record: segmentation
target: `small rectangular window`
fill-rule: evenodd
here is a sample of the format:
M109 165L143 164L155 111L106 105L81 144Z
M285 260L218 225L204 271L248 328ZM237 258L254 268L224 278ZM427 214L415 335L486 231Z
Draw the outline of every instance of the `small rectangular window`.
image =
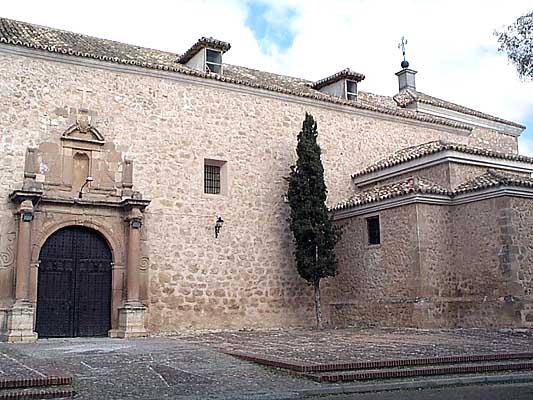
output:
M368 239L368 243L371 245L376 245L381 243L380 234L380 225L379 216L375 216L366 219L367 223Z
M222 68L222 53L219 51L214 50L210 49L206 49L206 69L210 72L221 74Z
M221 167L219 166L204 164L204 193L213 194L220 194L221 190Z
M356 101L357 99L357 82L349 80L347 80L346 83L346 87L347 99L352 101Z

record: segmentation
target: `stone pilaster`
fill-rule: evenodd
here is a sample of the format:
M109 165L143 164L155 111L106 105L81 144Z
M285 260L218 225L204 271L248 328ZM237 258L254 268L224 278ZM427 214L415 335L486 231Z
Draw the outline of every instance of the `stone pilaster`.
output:
M33 219L33 204L31 200L26 199L21 202L18 209L18 229L16 259L16 272L15 295L16 301L12 308L8 313L7 324L7 332L5 340L11 342L29 342L37 340L37 335L34 331L34 307L29 298L29 287L31 260L31 227Z
M139 293L140 291L140 262L141 230L143 222L142 214L139 208L134 207L130 211L127 219L128 225L128 240L127 263L126 273L127 295L127 300L123 307L119 308L119 325L118 330L110 332L110 336L123 338L130 337L139 337L148 335L144 323L146 308L140 301Z

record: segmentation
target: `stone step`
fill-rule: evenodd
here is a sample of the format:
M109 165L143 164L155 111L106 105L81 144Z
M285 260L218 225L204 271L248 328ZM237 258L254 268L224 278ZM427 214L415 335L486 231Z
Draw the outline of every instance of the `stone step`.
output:
M0 400L30 400L53 399L68 399L76 397L76 391L69 387L52 387L38 390L34 389L4 389L0 390Z
M49 377L29 378L16 378L0 379L0 393L3 393L4 389L28 388L35 387L46 387L51 386L72 385L72 377L62 376L47 376Z
M242 359L271 367L285 369L301 373L324 372L362 370L411 366L423 366L452 364L499 361L522 360L533 360L533 353L528 352L520 353L504 353L461 355L434 357L403 359L395 359L366 361L323 363L309 362L279 358L255 353L232 350L226 350L225 353Z
M429 366L421 368L411 366L407 367L385 368L355 371L318 372L310 373L300 373L299 375L306 377L318 382L336 382L359 381L378 380L398 378L406 378L445 375L470 374L489 373L507 371L514 371L533 370L533 361L530 360L512 362L506 361L484 363L478 362L453 364L445 366Z

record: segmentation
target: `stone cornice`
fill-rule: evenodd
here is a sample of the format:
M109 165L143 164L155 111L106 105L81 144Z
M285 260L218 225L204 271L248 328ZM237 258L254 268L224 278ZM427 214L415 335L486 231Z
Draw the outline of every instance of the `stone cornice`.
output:
M149 69L132 65L113 63L87 58L76 57L10 45L0 43L0 54L14 55L78 66L93 68L119 73L133 74L155 78L164 79L191 84L195 84L213 88L226 90L294 103L309 106L389 121L437 130L465 136L470 135L472 128L467 126L461 127L451 126L398 115L389 114L355 107L296 95L272 91L265 89L225 82L201 77L154 69Z
M42 191L34 191L16 190L10 194L9 199L19 203L25 200L31 200L35 203L44 204L54 204L71 206L92 207L118 208L120 209L129 210L133 208L137 208L143 210L150 204L151 200L144 199L128 198L117 200L105 200L70 197L48 196L44 195Z
M467 154L453 150L447 150L427 156L419 158L384 169L351 178L355 185L359 187L374 183L400 175L431 167L437 165L448 162L491 168L501 169L514 172L529 173L533 173L533 164L519 161L517 160L497 159L481 155Z
M415 193L403 196L393 198L382 201L370 203L359 206L334 212L334 220L337 221L352 217L369 214L397 207L413 204L426 204L450 206L454 206L505 196L525 198L533 199L533 188L510 186L500 186L458 195L452 198L451 196L422 193Z

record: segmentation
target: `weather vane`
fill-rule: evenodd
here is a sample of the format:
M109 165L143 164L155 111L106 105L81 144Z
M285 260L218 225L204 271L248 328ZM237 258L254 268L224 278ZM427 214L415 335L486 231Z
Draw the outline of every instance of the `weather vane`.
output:
M404 36L402 36L401 41L398 45L398 49L400 49L402 50L403 58L401 65L402 68L408 68L409 66L409 64L405 57L405 47L407 44L407 38L406 40Z

